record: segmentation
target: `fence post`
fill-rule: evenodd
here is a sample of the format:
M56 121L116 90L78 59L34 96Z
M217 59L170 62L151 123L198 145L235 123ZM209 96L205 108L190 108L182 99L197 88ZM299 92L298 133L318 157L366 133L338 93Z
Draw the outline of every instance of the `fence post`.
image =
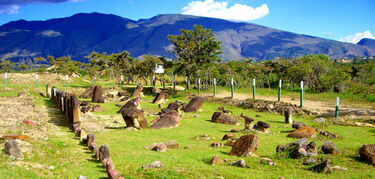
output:
M188 77L186 75L185 80L185 90L187 90L188 86L187 82L188 84Z
M7 73L4 74L5 86L7 86Z
M200 83L201 81L199 77L198 82L198 94L200 94Z
M214 96L216 96L216 78L214 78Z
M165 78L163 73L163 89L165 89Z
M231 97L233 100L234 96L234 80L235 79L231 78Z
M123 75L121 75L121 88L123 88L123 81L124 83Z
M36 79L36 88L38 88L38 75L37 73L35 77Z
M255 99L255 94L256 82L255 78L253 78L253 99Z
M173 74L173 89L175 92L175 76Z
M66 88L68 88L68 79L69 81L68 75L65 76L66 80Z
M94 86L96 86L96 75L94 75Z
M335 117L338 117L339 111L339 97L337 97L336 100L336 104L335 113Z
M301 87L300 96L300 106L302 109L303 105L303 99L304 87L304 83L302 80L301 82L300 89Z
M278 100L280 103L281 97L281 91L282 85L282 81L280 78L279 82L279 86L278 95Z

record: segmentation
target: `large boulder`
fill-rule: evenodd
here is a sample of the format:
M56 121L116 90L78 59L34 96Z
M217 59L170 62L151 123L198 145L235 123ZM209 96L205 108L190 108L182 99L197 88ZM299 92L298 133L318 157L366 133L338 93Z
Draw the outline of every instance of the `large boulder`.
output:
M158 93L154 99L152 103L157 104L161 104L165 102L169 97L169 94L168 93L160 92L162 93Z
M203 104L204 100L202 97L196 97L192 98L188 104L187 104L185 108L184 106L184 112L196 112L200 110Z
M100 86L95 86L95 87L93 91L92 98L92 102L97 103L99 103L100 98L102 98L103 92L102 86L98 85Z
M313 127L307 126L306 126L295 130L289 134L288 133L287 137L298 138L306 138L315 137L316 135L316 131Z
M143 91L143 87L142 84L138 84L138 85L133 92L131 96L133 98L138 97L142 97L143 96L142 89Z
M158 120L157 118L156 122L149 127L152 129L162 129L178 127L180 124L180 117L178 113L179 112L173 111L169 111L169 112L162 114Z
M361 159L374 165L375 165L375 144L370 144L366 145L363 145L359 150L359 152Z
M144 112L134 107L130 107L128 108L124 108L122 111L122 115L125 122L127 126L127 128L129 127L133 127L139 129L148 127L147 126L147 122L145 118L144 117Z
M233 156L244 157L250 157L256 155L254 154L257 149L259 141L259 137L255 135L245 135L243 136L242 136L236 141L231 150L229 154L229 155Z
M232 125L238 125L241 123L238 120L230 116L225 113L221 112L215 112L212 116L211 121L215 123L227 124Z
M95 86L91 86L93 87L88 88L85 92L80 95L79 98L86 98L84 99L92 98L93 93Z

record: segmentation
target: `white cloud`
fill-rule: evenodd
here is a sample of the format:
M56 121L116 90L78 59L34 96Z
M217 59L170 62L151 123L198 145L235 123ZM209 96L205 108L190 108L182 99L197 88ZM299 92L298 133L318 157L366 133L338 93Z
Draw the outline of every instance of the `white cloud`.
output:
M0 0L0 14L17 14L20 7L20 6L24 6L28 4L40 4L47 3L52 4L56 3L73 2L82 2L85 0Z
M14 14L18 13L19 6L17 5L0 5L0 14Z
M185 14L192 15L209 17L218 18L229 20L240 21L248 21L258 19L263 17L269 13L269 10L267 4L262 4L261 6L254 8L250 6L245 5L236 3L232 6L228 8L228 2L224 1L225 2L215 2L215 0L207 0L203 1L192 1L186 6L182 9L182 13Z
M371 32L368 29L367 31L361 32L351 35L349 35L345 37L339 39L339 41L347 42L351 43L355 43L355 44L359 42L361 39L366 38L375 39L375 35L374 37Z

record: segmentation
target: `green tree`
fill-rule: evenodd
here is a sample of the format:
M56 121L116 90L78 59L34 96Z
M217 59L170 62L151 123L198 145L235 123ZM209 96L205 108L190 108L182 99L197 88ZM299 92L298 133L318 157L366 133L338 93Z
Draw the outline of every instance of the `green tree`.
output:
M1 60L0 66L0 70L3 72L10 72L14 67L15 66L14 63L13 64L10 60L6 60L5 59Z
M168 39L169 39L173 46L173 50L168 51L175 55L179 64L182 65L185 71L185 74L188 78L188 88L190 88L190 78L196 76L195 72L208 67L212 63L216 61L221 61L218 55L222 53L220 44L221 42L215 40L215 36L213 32L209 29L203 29L203 27L199 25L194 25L194 29L192 30L181 29L181 35L168 35ZM202 75L201 73L197 75Z

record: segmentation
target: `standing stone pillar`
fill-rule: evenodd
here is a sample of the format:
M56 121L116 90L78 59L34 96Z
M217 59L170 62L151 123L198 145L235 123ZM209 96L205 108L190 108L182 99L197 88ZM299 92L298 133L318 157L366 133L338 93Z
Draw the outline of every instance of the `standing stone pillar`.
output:
M293 116L292 118L293 113L292 115L293 112L291 108L286 108L284 112L285 122L286 123L292 124L293 122Z

